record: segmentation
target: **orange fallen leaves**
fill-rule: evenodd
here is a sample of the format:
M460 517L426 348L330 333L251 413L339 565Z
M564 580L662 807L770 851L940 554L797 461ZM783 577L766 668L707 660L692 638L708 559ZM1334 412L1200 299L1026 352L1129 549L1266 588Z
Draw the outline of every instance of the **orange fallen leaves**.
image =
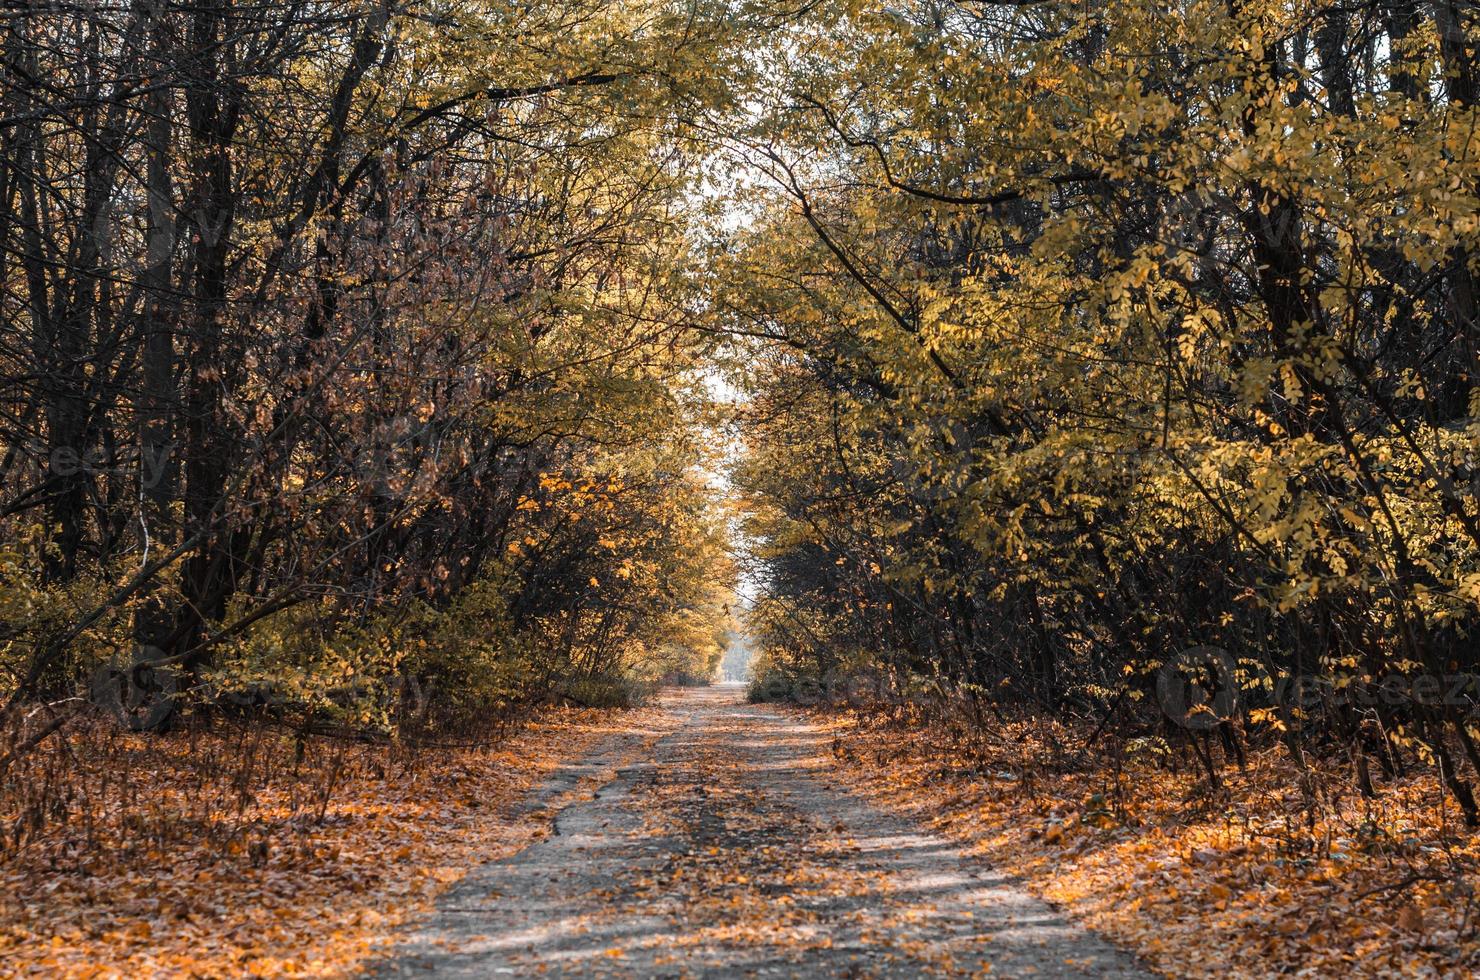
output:
M1316 976L1474 975L1480 960L1476 897L1468 883L1480 865L1480 840L1462 827L1430 776L1392 779L1369 801L1351 792L1339 762L1313 762L1304 792L1288 783L1288 763L1278 747L1251 754L1247 772L1227 772L1224 792L1211 794L1192 772L1171 772L1154 762L1120 757L1120 772L1103 757L1077 758L1049 745L1074 745L1073 733L1059 730L1047 741L1026 724L999 748L970 747L938 729L899 730L848 714L833 719L835 753L867 796L972 844L988 861L1025 879L1033 889L1167 974L1189 977L1261 977L1286 973Z
M619 714L554 708L493 749L469 748L398 752L382 747L311 741L295 765L293 739L275 734L238 745L227 733L137 736L96 729L78 730L56 745L71 763L34 771L29 778L71 779L52 788L59 809L21 849L0 854L0 976L132 977L157 975L311 977L347 975L385 949L405 922L429 908L435 896L474 865L510 852L541 832L543 816L511 816L510 805L546 774L619 727L629 727L650 709ZM0 816L10 828L26 818L19 800L0 797ZM333 766L339 773L329 788L322 775Z

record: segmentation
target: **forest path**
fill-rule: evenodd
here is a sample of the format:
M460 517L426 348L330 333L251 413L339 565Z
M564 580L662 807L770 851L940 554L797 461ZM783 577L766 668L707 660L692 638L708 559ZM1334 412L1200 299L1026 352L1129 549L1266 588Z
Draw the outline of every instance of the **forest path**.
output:
M518 853L475 870L444 895L435 914L372 973L382 977L560 976L565 977L896 977L937 976L1146 977L1132 959L968 855L961 846L865 803L840 785L847 775L833 767L828 736L792 713L743 703L739 688L722 686L682 692L669 702L676 726L655 743L617 735L553 779L531 805L559 807L553 833Z

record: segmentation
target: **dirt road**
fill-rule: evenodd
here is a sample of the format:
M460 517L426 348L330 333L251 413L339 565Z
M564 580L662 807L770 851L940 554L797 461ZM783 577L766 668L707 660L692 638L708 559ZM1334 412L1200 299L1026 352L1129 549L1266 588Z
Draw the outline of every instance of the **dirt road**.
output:
M845 773L832 766L828 737L791 712L743 703L738 687L687 691L671 700L672 726L656 740L636 734L610 739L583 762L560 773L529 805L556 811L552 834L516 854L476 869L443 897L438 910L374 975L385 977L816 977L1019 976L1128 978L1147 976L1130 958L972 858L958 845L877 809L849 793Z

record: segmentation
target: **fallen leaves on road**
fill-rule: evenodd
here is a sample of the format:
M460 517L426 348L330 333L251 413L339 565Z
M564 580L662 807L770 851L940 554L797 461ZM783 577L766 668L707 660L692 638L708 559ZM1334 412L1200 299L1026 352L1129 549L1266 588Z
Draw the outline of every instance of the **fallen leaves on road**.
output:
M297 745L290 734L218 731L145 736L92 727L62 735L12 780L18 791L0 799L0 820L21 842L0 852L0 976L94 977L189 976L343 976L394 940L396 929L477 863L506 854L547 830L548 814L515 816L510 806L544 776L609 733L658 723L661 708L623 712L551 709L493 748L403 749L319 740Z
M1187 977L1342 976L1473 976L1480 962L1473 875L1480 866L1480 848L1429 777L1398 778L1381 785L1375 800L1340 792L1349 778L1313 759L1301 787L1290 787L1280 747L1251 755L1246 772L1228 772L1223 789L1210 792L1197 775L1118 746L1090 758L1053 747L1077 745L1072 732L1015 725L996 746L968 745L939 727L901 728L846 714L832 719L835 753L871 798L974 844L979 854L1168 974Z

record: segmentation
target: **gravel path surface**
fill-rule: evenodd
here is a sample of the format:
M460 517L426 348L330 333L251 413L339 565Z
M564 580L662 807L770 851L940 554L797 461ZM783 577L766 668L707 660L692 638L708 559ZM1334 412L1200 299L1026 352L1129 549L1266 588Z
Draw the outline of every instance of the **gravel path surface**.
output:
M832 767L829 738L793 714L743 703L739 689L725 686L684 692L671 703L676 726L658 741L612 737L578 765L563 770L527 805L557 811L552 834L516 854L478 868L443 896L437 912L371 975L382 977L891 977L946 976L1131 978L1148 976L1135 961L967 854L961 846L889 814L848 793L845 774Z

